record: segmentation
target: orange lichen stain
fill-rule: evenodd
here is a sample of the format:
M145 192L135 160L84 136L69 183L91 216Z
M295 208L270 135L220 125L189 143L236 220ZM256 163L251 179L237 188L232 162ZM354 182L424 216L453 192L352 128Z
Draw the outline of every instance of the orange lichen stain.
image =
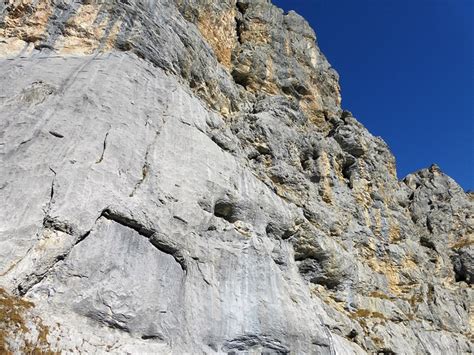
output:
M31 315L30 312L34 306L33 303L22 298L8 294L4 289L0 288L0 352L3 354L9 354L14 353L10 350L9 343L9 339L22 339L21 352L27 354L56 354L57 352L52 351L48 342L49 329L42 323L40 319ZM36 339L32 339L33 335L30 332L30 323L34 324L37 331ZM28 322L29 319L33 322Z
M273 95L277 95L279 93L279 89L275 82L274 71L274 65L273 61L271 57L267 57L266 62L266 77L261 89L266 92Z
M381 313L376 311L372 311L367 309L359 309L354 312L348 314L352 318L377 318L385 320L387 319L384 314Z
M289 186L283 183L277 178L273 176L270 176L270 180L272 181L275 192L277 195L285 200L296 204L297 205L301 205L301 201L305 198L301 192L287 187ZM263 161L267 167L271 167L271 162ZM271 160L272 159L266 156L262 159L267 159Z
M309 121L322 130L326 129L327 124L323 108L322 100L319 93L317 89L313 87L310 87L310 93L302 97L299 103L301 109L308 119Z
M396 164L394 160L389 160L389 162L387 164L387 169L392 178L396 180L398 179L397 177Z
M213 50L219 62L226 68L230 69L231 67L232 52L237 43L236 24L235 20L236 12L234 7L229 10L221 13L205 12L201 13L198 19L197 26L201 33Z
M388 286L390 292L395 295L399 295L403 293L403 289L399 286L400 282L399 271L397 267L391 263L386 261L377 259L376 257L369 258L368 264L374 271L383 275L386 277Z
M386 294L379 291L374 291L369 294L370 297L382 299L390 300L393 299Z
M87 4L79 7L75 15L70 18L66 23L63 37L60 40L58 46L60 48L60 52L66 54L91 54L99 47L101 38L103 37L107 23L107 19L105 18L98 23L94 23L99 12L99 6Z
M372 226L372 230L375 236L382 237L382 218L381 209L377 208L376 208L372 210L373 212L373 218L374 222Z
M271 37L269 29L269 24L259 19L254 19L246 24L247 26L240 36L242 42L251 42L256 45L261 44L267 44L271 42Z
M331 167L329 159L327 153L323 151L318 159L318 168L320 172L321 176L320 189L320 194L324 202L328 203L328 204L332 203L333 199L333 194L332 189L330 183L330 179Z
M415 262L412 257L407 257L403 259L402 263L401 268L405 270L408 270L413 269L411 270L418 268L418 266Z
M112 20L106 16L97 21L100 8L99 4L84 4L79 7L74 15L65 22L63 34L51 45L61 54L73 54L88 55L98 50L109 51L113 49L121 26L121 20ZM20 0L11 2L8 7L7 14L4 20L4 26L0 30L0 36L2 40L0 44L0 57L17 55L28 47L29 42L39 46L42 41L47 40L47 26L53 11L50 0L46 0L34 2L30 0Z
M284 50L285 55L289 57L292 56L293 53L291 45L291 40L288 35L285 36L284 45Z
M468 247L474 245L474 237L473 235L469 235L467 236L462 238L453 243L451 247L453 249L459 249L464 247Z
M412 296L407 299L413 309L415 307L420 303L424 301L424 300L423 296L419 293L414 293Z
M17 38L7 38L5 39L1 39L0 42L0 57L9 57L18 55L23 52L24 54L26 49L28 49L29 45L29 43ZM30 46L30 51L32 48L32 46Z
M104 46L103 51L108 51L112 50L115 46L116 41L122 25L122 21L118 20L112 25L110 32L109 30L109 32L106 40Z
M372 200L370 193L372 190L371 184L369 180L363 177L360 178L353 182L353 193L355 198L358 203L359 204L363 206L367 209L371 206L373 201ZM365 167L361 166L361 170Z
M382 275L386 278L388 288L390 293L396 296L406 295L408 293L412 292L413 288L419 284L400 281L402 273L405 275L407 270L414 270L418 269L418 265L414 261L412 257L408 257L404 258L400 265L396 265L390 260L382 260L375 257L373 254L368 257L368 266L374 271Z
M389 221L389 226L388 235L390 243L397 243L401 240L400 227L396 221L394 221L390 216Z
M5 37L15 37L26 42L36 42L45 39L45 32L48 22L53 10L49 0L40 1L34 4L32 0L19 0L11 3L9 10L4 20L4 26L2 35Z

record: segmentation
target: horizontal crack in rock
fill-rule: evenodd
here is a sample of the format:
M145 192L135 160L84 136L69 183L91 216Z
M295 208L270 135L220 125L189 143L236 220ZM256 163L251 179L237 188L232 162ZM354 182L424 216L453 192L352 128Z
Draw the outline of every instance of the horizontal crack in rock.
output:
M144 237L149 238L156 232L151 229L144 226L140 223L131 218L117 212L109 209L105 209L100 216L115 222L134 230Z
M174 257L174 258L180 265L185 272L187 269L187 263L185 257L176 244L165 235L145 226L139 222L129 217L110 209L105 209L100 216L132 229L141 235L145 237L159 250Z
M142 236L148 239L153 246L162 252L172 256L185 272L187 271L187 264L186 259L178 246L165 235L145 226L139 222L125 215L107 208L103 210L99 217L94 224L94 226L101 217L132 229ZM24 277L17 287L17 293L22 296L26 294L31 288L42 281L49 273L59 261L66 259L74 247L87 238L91 232L92 228L84 233L81 233L78 228L71 224L51 217L47 215L43 221L43 230L48 229L61 232L76 237L76 239L71 247L57 255L52 259L50 264L45 267L44 271L37 273L37 269Z

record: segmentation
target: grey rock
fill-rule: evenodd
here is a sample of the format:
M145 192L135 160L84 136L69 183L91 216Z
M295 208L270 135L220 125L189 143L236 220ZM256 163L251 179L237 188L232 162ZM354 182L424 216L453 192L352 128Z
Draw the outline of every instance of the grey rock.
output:
M422 353L472 353L470 321L472 298L472 238L474 231L474 200L436 166L414 172L399 182L393 155L383 140L370 134L340 103L338 76L317 47L315 34L305 20L294 12L286 14L266 0L224 0L95 1L55 0L0 4L0 83L0 197L7 208L0 209L0 277L1 305L18 302L23 313L7 321L11 329L0 328L9 350L19 354L30 350L99 353L302 353L307 354Z
M464 281L471 285L474 281L474 249L471 245L470 247L466 247L459 250L452 256L456 280L457 281Z

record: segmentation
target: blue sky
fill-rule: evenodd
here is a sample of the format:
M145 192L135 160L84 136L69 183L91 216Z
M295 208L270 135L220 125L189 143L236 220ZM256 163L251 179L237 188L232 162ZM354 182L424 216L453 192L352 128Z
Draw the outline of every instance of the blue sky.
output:
M341 77L343 107L347 109L375 135L380 136L388 143L396 158L399 178L403 178L409 173L436 163L466 190L474 190L474 24L474 0L273 0L274 4L287 11L293 9L306 18L315 30L320 48Z

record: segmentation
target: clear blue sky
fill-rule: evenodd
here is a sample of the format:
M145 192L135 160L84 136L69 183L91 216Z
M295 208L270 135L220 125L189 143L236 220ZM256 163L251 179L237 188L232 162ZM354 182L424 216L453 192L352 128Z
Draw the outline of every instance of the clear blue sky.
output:
M274 4L288 11L292 9L304 16L315 30L320 48L341 77L343 107L353 113L374 135L381 136L389 145L396 158L399 178L403 178L406 174L435 163L446 173L452 177L466 190L474 190L474 34L474 0L272 0Z

